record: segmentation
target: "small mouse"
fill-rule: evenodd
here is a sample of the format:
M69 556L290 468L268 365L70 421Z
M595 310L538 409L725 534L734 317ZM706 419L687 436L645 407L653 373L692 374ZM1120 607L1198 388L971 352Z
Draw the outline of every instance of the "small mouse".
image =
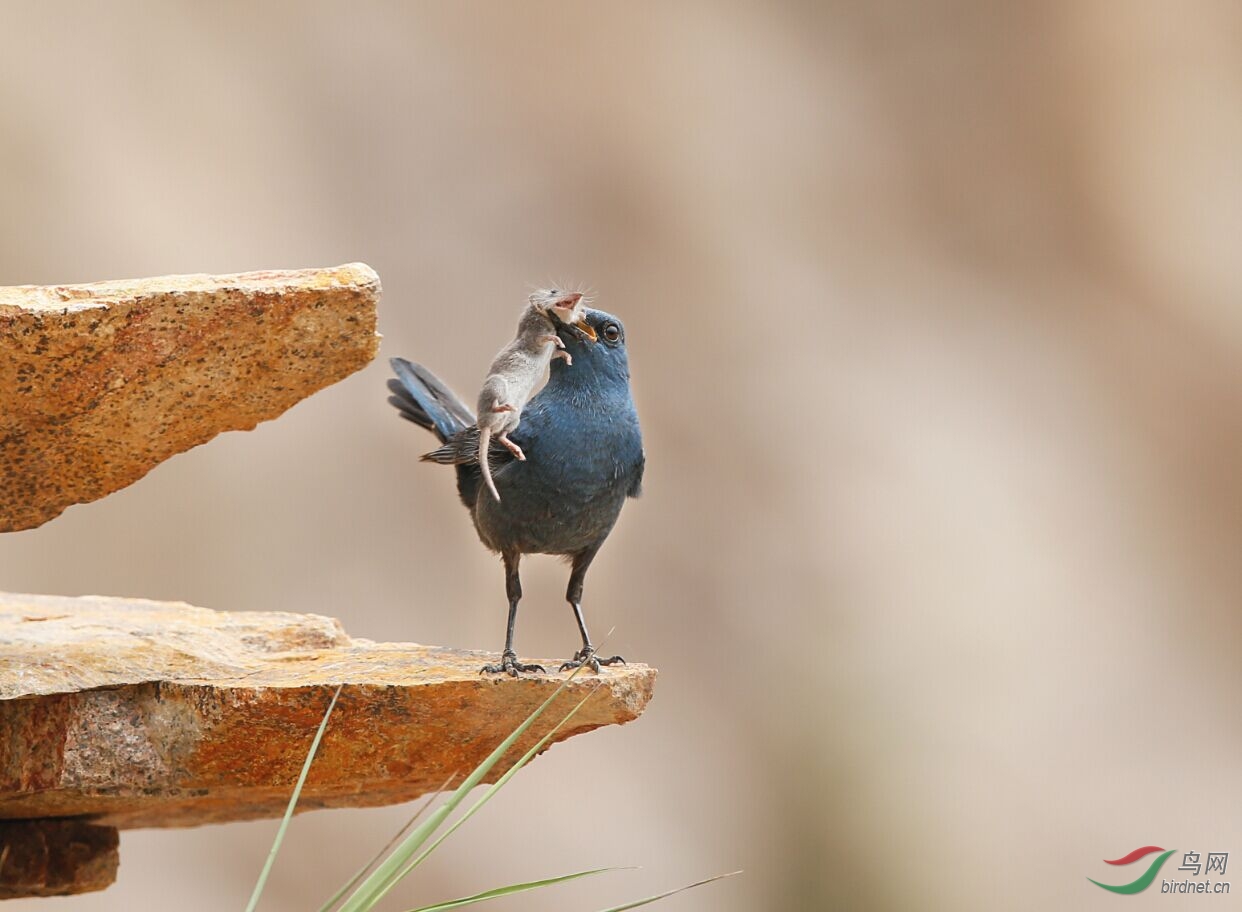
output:
M572 361L556 331L554 318L564 324L574 326L591 336L595 334L583 318L584 306L581 293L549 289L532 292L520 318L516 336L494 359L478 398L477 408L479 435L478 461L484 482L497 502L501 499L492 478L488 450L493 436L523 462L526 458L520 447L507 436L519 427L521 413L552 358L561 357L571 366Z

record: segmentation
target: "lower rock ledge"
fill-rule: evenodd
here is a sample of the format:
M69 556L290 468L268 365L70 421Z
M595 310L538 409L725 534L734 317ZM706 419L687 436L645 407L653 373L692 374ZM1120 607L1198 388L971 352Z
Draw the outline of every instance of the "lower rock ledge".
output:
M0 594L0 824L7 828L78 827L98 841L72 839L44 890L74 893L105 886L115 868L115 840L110 857L103 846L112 828L188 826L281 815L316 729L338 684L344 686L300 800L299 809L372 806L409 801L441 787L450 774L466 775L568 676L482 677L478 668L493 655L410 644L382 644L348 637L335 620L310 614L216 612L183 604L94 597L77 598ZM592 689L596 692L554 740L637 718L651 698L656 672L645 665L627 665L578 676L491 776L492 781ZM21 886L16 873L37 869L38 861L12 848L0 873L0 894ZM99 845L97 854L81 854L76 847Z
M69 895L101 890L114 883L119 862L119 835L116 828L72 820L0 821L0 900L23 897Z

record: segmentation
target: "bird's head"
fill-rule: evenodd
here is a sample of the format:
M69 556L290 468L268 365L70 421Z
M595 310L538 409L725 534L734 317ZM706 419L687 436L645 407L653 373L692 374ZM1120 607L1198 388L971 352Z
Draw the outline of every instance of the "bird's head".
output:
M618 379L628 383L629 373L625 329L619 319L606 312L583 308L578 322L557 325L557 331L573 361L571 366L558 358L552 362L553 375L565 381L587 385L605 379Z

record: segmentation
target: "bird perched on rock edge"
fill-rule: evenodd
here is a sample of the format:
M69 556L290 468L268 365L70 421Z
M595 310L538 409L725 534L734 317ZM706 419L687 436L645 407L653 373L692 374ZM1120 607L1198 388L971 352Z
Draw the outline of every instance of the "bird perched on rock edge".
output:
M612 529L627 498L639 496L645 463L640 427L630 391L625 331L619 319L602 311L585 310L584 326L556 326L573 366L558 360L551 365L548 382L527 404L513 438L528 457L518 462L507 449L494 443L490 450L494 481L503 498L494 501L482 483L478 458L478 430L473 413L427 368L398 357L389 361L398 379L388 381L390 401L406 419L433 432L443 444L421 459L456 466L458 492L484 545L503 557L509 609L506 642L500 663L483 667L487 673L543 672L542 666L520 663L514 650L514 632L521 591L519 564L523 554L540 553L564 556L572 563L566 597L572 607L583 645L561 670L587 665L594 671L623 659L597 657L580 608L586 572Z

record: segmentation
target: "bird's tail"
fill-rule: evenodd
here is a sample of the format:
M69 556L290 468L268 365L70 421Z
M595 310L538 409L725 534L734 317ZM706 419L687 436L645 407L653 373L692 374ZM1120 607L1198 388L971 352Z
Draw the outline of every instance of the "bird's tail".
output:
M495 500L499 502L501 498L492 479L490 460L488 454L492 432L489 428L485 427L479 429L478 454L477 458L483 479Z
M461 400L432 373L421 365L401 358L391 358L390 363L397 379L390 379L387 384L391 394L388 400L406 419L433 432L442 443L457 433L475 423L474 416Z

